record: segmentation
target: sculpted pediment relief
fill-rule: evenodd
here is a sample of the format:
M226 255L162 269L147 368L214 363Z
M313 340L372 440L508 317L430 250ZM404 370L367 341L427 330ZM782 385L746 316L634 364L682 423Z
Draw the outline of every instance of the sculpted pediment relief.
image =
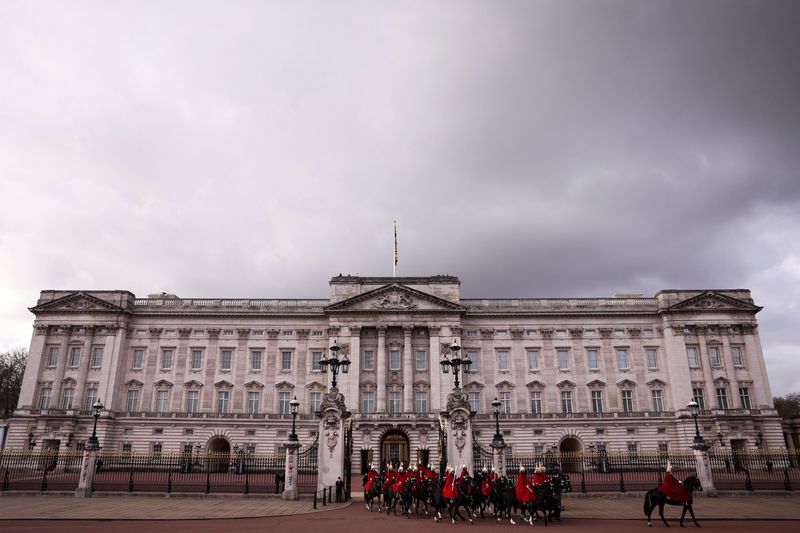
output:
M707 312L742 311L759 312L762 308L751 303L727 296L714 291L707 291L673 305L666 310L671 311L694 311Z
M83 292L76 292L65 296L28 309L35 314L43 312L126 312L123 308L91 295Z
M140 381L135 379L131 379L124 383L128 387L142 387L143 385L144 384Z
M225 380L220 380L214 384L215 387L220 388L232 388L233 384Z
M261 382L254 380L248 381L245 385L246 388L263 388L265 384L259 383Z
M421 311L434 312L456 312L463 311L463 307L455 303L415 289L396 283L378 288L333 304L324 309L330 312L350 311L369 312L417 312Z
M573 388L576 386L575 382L570 381L565 379L558 383L557 386L559 388Z
M657 386L663 387L667 384L664 381L657 378L647 382L647 385L652 387Z
M278 383L275 386L276 389L292 389L296 386L295 385L286 381L282 381Z
M323 389L324 385L321 383L317 381L312 381L306 385L306 388L313 389Z
M598 379L595 379L586 384L588 385L587 386L591 388L598 388L605 387L606 383Z
M533 389L540 389L545 387L544 383L538 380L533 380L528 383L527 383L526 387Z
M156 387L173 387L173 383L163 379L160 380L154 383L155 388Z
M514 388L514 384L506 380L503 380L495 385L495 387L499 389L508 388Z
M618 388L619 387L626 388L636 387L636 383L634 381L627 379L625 379L617 383Z
M198 388L203 387L203 384L195 380L190 380L184 383L184 387L193 388L191 387Z

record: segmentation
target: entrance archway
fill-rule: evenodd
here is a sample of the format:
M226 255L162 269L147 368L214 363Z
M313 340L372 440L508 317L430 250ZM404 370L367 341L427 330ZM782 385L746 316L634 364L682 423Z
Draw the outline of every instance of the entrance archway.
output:
M409 465L410 445L408 437L402 432L398 430L389 430L383 435L380 445L380 459L382 467L390 463L396 465L402 462Z
M582 450L582 444L576 437L567 437L562 440L559 446L559 449L561 457L561 468L563 472L571 473L580 472L581 470L581 464L580 453Z
M230 444L224 437L215 437L208 442L207 447L207 452L208 470L211 472L226 472L229 470L230 454Z

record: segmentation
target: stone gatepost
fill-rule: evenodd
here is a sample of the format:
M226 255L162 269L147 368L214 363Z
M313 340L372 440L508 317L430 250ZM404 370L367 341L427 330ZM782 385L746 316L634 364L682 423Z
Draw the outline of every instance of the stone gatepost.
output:
M506 476L505 457L505 442L501 441L493 441L491 445L493 450L493 466L494 470L498 475L502 476Z
M76 497L92 497L93 479L95 475L99 446L88 444L84 450L82 461L78 487L75 492Z
M345 420L351 415L346 407L343 395L336 388L332 388L324 396L318 412L320 417L318 464L318 489L334 486L339 477L344 477L345 442L344 444L345 430Z
M473 445L471 421L472 414L468 400L468 396L459 388L455 388L448 396L446 410L443 414L445 421L447 436L447 455L448 463L454 467L458 473L463 465L467 466L468 471L473 472Z
M702 443L692 445L696 461L696 466L697 476L701 483L703 489L702 494L710 497L714 497L718 496L718 492L713 483L713 478L708 455L709 445Z
M299 499L298 482L298 464L300 443L296 440L290 440L285 444L286 452L284 478L284 490L282 494L282 499L287 500L295 500Z

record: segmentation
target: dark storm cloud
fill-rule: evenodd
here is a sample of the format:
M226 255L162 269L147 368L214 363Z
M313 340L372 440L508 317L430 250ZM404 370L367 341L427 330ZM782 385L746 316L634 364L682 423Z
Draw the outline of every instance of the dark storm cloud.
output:
M26 344L32 319L25 311L41 288L127 288L139 294L168 289L182 296L325 297L331 274L386 275L391 269L391 220L398 219L402 274L459 274L465 296L594 296L684 287L749 287L765 311L758 316L774 392L800 390L795 355L800 347L794 316L800 291L800 149L800 31L800 9L795 2L677 1L425 2L293 2L51 3L5 2L0 9L0 161L0 252L15 259L0 266L0 345Z

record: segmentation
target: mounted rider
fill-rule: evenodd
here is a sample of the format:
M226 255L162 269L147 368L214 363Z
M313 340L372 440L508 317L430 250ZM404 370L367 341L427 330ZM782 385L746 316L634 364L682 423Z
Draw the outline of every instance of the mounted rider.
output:
M550 480L549 476L546 471L545 467L539 462L535 468L532 482L533 486L540 486L544 484Z
M372 490L373 481L378 475L377 469L374 465L370 464L369 466L369 470L366 476L367 480L365 486L365 491L368 492Z
M658 491L662 492L668 499L681 504L692 503L692 497L682 484L672 473L672 467L671 462L668 461L664 478L662 485L658 489Z
M490 476L491 475L485 466L482 470L480 477L481 479L480 483L481 485L481 493L485 498L491 495L493 491L493 482Z
M396 474L392 465L389 465L388 469L386 473L384 483L381 489L385 491L393 484L396 477Z
M402 465L401 465L398 470L397 474L394 479L392 486L392 490L396 493L400 493L403 485L407 478L407 475Z
M500 477L498 473L496 471L494 467L491 467L490 471L488 475L488 479L492 485L493 484L500 478Z
M455 477L453 469L449 464L446 469L446 476L444 485L442 490L442 494L444 498L450 500L454 499L456 495L455 484Z
M527 503L535 501L536 497L531 483L527 476L524 465L520 465L519 475L518 473L516 488L515 487L517 501L521 503Z

